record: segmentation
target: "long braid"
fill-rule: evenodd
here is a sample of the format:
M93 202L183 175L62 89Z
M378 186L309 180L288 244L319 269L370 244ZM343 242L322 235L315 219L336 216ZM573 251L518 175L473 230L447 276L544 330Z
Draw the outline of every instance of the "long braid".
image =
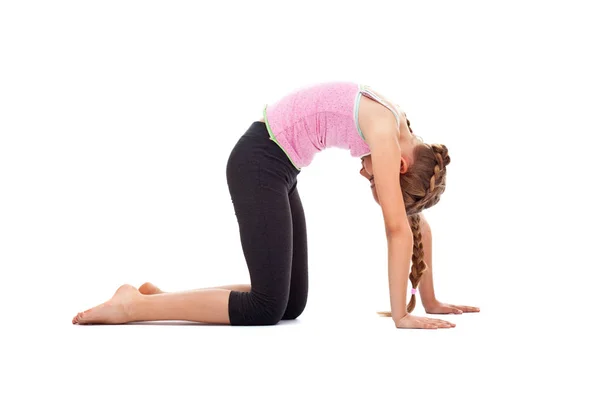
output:
M422 276L427 269L427 265L424 260L424 254L421 231L420 228L421 218L420 214L414 214L409 217L413 240L412 265L409 276L413 289L417 289ZM412 294L409 302L407 306L407 312L411 313L414 309L416 305L416 295Z

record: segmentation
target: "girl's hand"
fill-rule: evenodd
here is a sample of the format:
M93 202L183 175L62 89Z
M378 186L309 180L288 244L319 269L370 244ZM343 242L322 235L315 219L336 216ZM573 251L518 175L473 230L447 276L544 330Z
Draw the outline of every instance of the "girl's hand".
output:
M480 310L478 307L455 305L440 302L436 301L431 304L424 306L426 313L431 314L461 314L464 312L479 312Z
M450 322L438 319L433 319L433 318L413 316L414 315L406 313L406 315L395 322L397 328L402 328L427 329L450 328L457 326Z

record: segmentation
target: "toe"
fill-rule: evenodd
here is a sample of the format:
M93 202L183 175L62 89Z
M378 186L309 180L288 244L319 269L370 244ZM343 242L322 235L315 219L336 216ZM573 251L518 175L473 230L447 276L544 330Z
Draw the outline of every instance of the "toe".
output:
M85 323L86 315L87 317L87 312L83 312L78 315L78 323Z

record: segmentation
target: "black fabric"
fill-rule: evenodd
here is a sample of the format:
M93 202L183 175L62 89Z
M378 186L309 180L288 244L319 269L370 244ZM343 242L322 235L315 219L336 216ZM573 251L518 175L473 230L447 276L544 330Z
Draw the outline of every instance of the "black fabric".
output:
M231 291L228 308L231 325L273 325L284 319L294 319L302 313L306 304L308 291L307 238L305 215L297 187L297 177L299 173L278 144L271 140L264 122L256 121L251 124L249 128L240 138L232 150L228 160L226 169L227 181L239 228L242 247L249 271L251 284L251 292Z

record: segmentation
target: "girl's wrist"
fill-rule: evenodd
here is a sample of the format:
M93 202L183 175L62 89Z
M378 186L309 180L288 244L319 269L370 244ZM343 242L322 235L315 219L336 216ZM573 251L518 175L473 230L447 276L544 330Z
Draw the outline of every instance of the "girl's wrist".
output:
M434 297L430 298L421 298L421 302L423 307L426 309L434 306L438 304L439 303L437 299Z
M392 318L395 324L398 325L399 321L406 317L408 314L408 312L403 312L405 313L399 316L394 315L393 318Z

